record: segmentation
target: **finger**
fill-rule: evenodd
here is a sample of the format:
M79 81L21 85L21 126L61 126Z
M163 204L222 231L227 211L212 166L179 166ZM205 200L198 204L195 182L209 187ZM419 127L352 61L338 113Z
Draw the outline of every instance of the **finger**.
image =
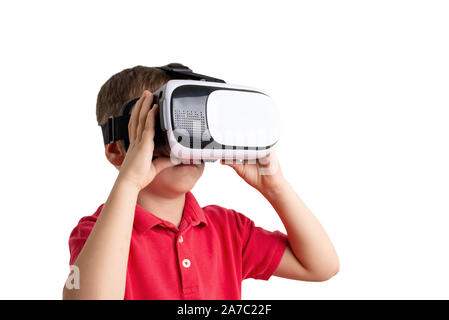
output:
M155 124L156 118L158 111L158 106L157 104L146 114L145 126L144 130L142 134L142 140L145 141L153 141L155 133Z
M151 163L153 164L153 165L157 174L161 172L163 170L176 165L176 163L172 162L170 158L168 157L159 157Z
M230 159L221 159L220 162L222 165L226 165L232 167L234 164L234 160Z
M140 110L144 97L144 93L143 93L133 108L128 125L128 129L129 139L130 143L131 143L135 140L136 136L137 123L138 117Z
M155 104L151 109L148 114L146 120L145 129L149 129L154 132L156 119L157 116L159 107L158 104Z
M260 167L266 167L270 166L271 159L267 156L266 157L258 159L257 162L258 163Z
M236 165L244 163L241 161L243 160L231 159L223 159L219 161L221 162L219 163L231 166L232 165Z
M274 163L276 159L275 158L273 151L272 153L267 154L265 157L258 159L258 163L260 167L268 167L273 163Z
M266 157L262 160L267 162L266 164L260 165L259 164L260 170L260 174L263 175L271 175L276 173L280 168L279 161L275 154L271 153Z
M136 133L136 140L139 141L142 139L142 134L145 128L147 116L149 112L150 107L153 100L153 94L145 89L144 93L144 97L145 97L142 103L142 105L139 112L139 119L137 128Z
M245 162L244 161L234 160L227 159L225 160L220 160L221 164L226 165L232 168L237 171L241 171L243 168L245 164Z

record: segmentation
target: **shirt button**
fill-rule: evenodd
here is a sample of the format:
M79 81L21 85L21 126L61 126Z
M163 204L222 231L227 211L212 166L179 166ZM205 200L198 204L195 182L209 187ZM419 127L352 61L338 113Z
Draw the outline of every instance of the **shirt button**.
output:
M181 235L178 240L179 243L182 243L183 242L183 238Z
M191 261L188 259L184 259L182 262L183 267L188 268L191 266Z

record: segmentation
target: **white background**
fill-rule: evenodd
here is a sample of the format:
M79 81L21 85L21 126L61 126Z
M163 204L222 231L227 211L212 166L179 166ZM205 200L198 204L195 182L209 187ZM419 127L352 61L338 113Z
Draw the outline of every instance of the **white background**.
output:
M101 85L115 72L137 65L159 66L170 62L181 62L198 72L222 78L231 83L253 86L269 93L282 109L282 136L278 151L284 174L322 223L336 246L341 262L341 272L327 283L309 283L273 278L269 281L246 280L243 285L243 299L449 298L449 201L448 109L449 105L449 4L444 1L229 1L75 1L10 1L0 3L0 100L1 110L0 247L0 298L60 299L69 267L68 236L80 218L91 214L106 198L118 172L105 159L100 129L96 126L95 111L96 96ZM217 204L240 211L268 230L284 230L279 218L262 196L248 186L228 167L210 163L193 191L201 205Z

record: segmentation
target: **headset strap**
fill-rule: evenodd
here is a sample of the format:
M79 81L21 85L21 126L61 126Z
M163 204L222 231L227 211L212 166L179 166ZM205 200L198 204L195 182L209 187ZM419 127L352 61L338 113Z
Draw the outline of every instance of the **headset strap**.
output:
M208 76L196 73L194 73L191 69L186 66L172 67L166 66L164 66L160 67L156 67L164 71L176 79L181 79L202 80L212 82L216 82L225 83L225 81L224 80Z
M124 139L128 136L128 126L130 115L122 115L116 117L110 116L105 124L101 126L102 131L103 135L103 140L105 145L117 141Z

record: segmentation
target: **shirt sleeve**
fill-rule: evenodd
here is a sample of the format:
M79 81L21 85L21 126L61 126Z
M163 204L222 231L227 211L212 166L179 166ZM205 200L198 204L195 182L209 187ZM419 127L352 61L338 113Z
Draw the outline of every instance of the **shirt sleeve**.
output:
M263 228L255 226L255 223L241 213L235 212L241 234L242 248L242 279L252 278L264 280L268 280L276 270L280 262L284 252L288 244L288 240L287 235L277 230L275 231L269 231Z
M80 220L78 224L73 230L69 238L70 261L70 265L73 265L82 249L90 234L95 224L97 216L88 216L90 217L85 217Z

